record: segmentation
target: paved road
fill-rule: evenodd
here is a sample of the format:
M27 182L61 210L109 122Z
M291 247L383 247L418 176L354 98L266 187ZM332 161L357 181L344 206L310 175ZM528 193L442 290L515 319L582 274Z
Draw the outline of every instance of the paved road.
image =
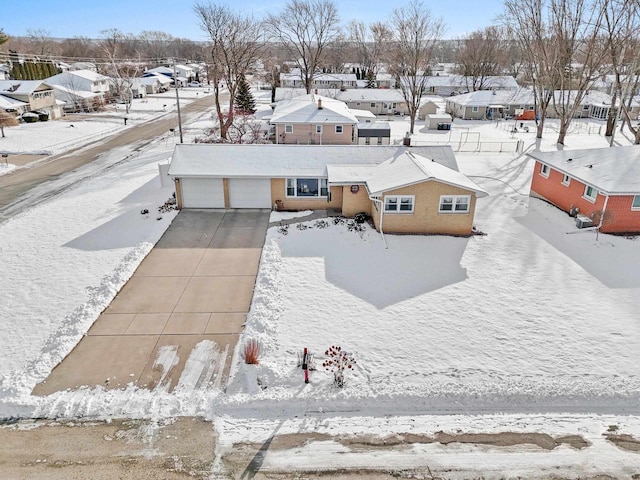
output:
M25 193L42 184L57 179L62 175L84 165L95 161L102 155L115 148L136 145L135 150L139 150L155 138L164 134L171 128L177 128L177 116L174 112L155 120L150 121L92 143L66 153L54 156L29 168L18 169L11 173L0 177L0 221L4 220L66 188L68 184L61 187L52 187L50 192L46 189L34 195L25 195ZM214 106L214 96L205 96L181 108L184 123L192 116Z

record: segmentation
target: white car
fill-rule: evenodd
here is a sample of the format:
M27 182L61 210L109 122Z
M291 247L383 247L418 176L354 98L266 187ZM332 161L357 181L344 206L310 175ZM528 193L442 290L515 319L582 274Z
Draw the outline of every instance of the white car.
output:
M195 82L191 82L187 85L190 87L201 87L201 84L198 82L197 82L193 81Z

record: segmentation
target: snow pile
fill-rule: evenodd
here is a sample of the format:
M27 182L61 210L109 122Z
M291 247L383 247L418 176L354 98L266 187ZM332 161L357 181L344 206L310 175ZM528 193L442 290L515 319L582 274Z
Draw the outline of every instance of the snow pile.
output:
M0 290L4 293L0 309L0 348L3 352L3 361L0 365L0 398L27 396L35 384L44 379L55 365L71 350L131 275L171 222L177 212L168 212L158 217L139 214L143 208L153 212L172 194L172 188L160 188L156 161L167 156L168 148L120 163L116 168L104 170L53 198L0 225L0 251L3 274L0 278ZM81 177L81 170L97 167L92 165L84 167L73 174Z

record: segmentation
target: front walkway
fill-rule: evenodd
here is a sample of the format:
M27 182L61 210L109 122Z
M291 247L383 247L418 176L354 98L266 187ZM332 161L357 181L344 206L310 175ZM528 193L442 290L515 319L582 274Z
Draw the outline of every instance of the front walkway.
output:
M180 388L199 389L212 385L225 388L233 351L243 327L250 305L270 214L269 210L185 210L180 212L164 235L73 351L53 370L48 378L33 390L34 395L45 395L65 389L101 385L107 388L122 388L130 383L151 389L159 387L171 391L180 383Z

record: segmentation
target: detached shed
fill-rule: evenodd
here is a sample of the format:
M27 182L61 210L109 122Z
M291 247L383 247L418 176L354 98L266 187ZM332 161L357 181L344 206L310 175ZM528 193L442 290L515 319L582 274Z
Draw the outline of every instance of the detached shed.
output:
M359 123L357 134L358 138L357 145L390 145L390 136L391 130L389 122L382 122L377 122Z
M429 130L450 130L451 128L452 119L451 115L447 114L428 114L426 121L426 125Z

